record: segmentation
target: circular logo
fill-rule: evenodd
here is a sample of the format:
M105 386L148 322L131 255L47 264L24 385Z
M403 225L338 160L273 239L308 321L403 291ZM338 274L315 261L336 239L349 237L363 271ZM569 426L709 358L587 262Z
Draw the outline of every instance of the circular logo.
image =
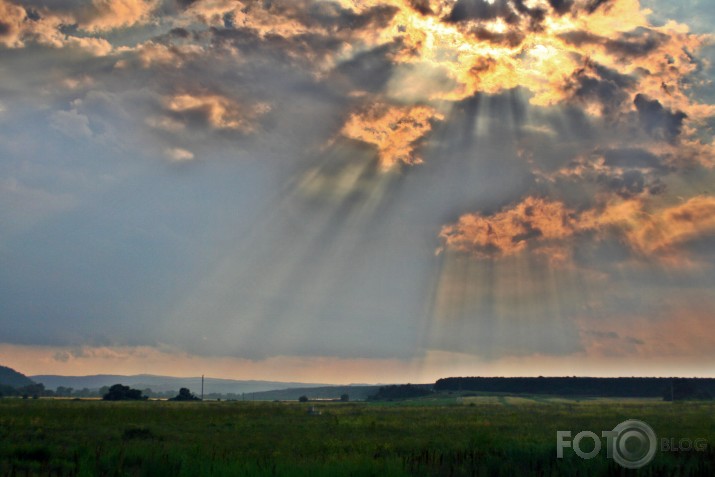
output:
M654 457L657 451L657 438L652 428L644 422L630 419L619 424L612 430L616 435L612 447L614 460L623 467L631 469L638 469L648 464Z

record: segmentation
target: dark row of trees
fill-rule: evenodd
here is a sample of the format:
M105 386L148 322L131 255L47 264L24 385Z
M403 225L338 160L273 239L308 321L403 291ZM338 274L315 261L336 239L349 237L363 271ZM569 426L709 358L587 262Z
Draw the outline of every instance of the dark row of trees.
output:
M708 387L707 383L700 382L700 380L683 378L675 378L671 380L670 388L666 387L663 394L665 401L698 400L708 400L713 399L715 393L712 387Z
M0 385L0 397L7 396L20 396L25 399L32 398L36 399L42 396L53 396L54 392L45 389L41 383L35 383L19 387L14 387L7 385Z
M121 384L116 384L110 387L103 387L98 391L92 391L88 389L77 391L70 387L65 387L59 386L56 391L46 390L43 384L39 383L29 385L17 388L7 385L0 384L0 397L6 396L38 399L40 397L71 397L75 398L100 397L104 400L109 401L141 400L145 400L150 397L145 391L134 389ZM181 388L178 394L174 391L167 397L174 401L195 401L201 399L193 394L186 388Z
M368 397L368 400L373 401L390 401L415 398L423 397L432 394L432 385L420 385L404 384L402 385L393 385L383 386L379 388L377 393Z
M502 393L540 394L566 396L611 397L661 397L667 400L700 399L711 399L715 394L715 378L601 378L579 377L540 377L536 378L526 377L521 378L491 377L453 377L438 380L434 386L435 391L468 391Z

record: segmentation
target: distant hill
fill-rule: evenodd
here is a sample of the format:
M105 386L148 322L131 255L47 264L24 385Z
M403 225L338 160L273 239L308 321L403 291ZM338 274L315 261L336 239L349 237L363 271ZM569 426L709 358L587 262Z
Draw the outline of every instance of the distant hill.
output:
M29 385L36 384L32 380L23 374L18 372L11 368L3 366L0 366L0 385L8 386L14 388L18 388Z
M41 375L31 376L34 381L44 384L45 388L54 390L59 386L70 387L76 390L84 389L97 390L104 386L111 386L115 384L121 384L143 390L148 388L155 392L165 392L172 391L177 392L182 388L187 388L195 393L199 393L201 388L201 377L193 377L181 378L143 374L145 375L100 375L78 376ZM325 386L324 384L246 380L236 380L212 378L206 377L204 384L205 394L230 394L257 393L278 389L297 388L309 388Z
M342 394L348 394L351 401L360 401L367 400L368 396L376 394L379 390L381 386L377 385L349 385L345 386L335 386L307 387L275 390L263 392L252 393L246 396L246 399L257 400L298 400L299 397L304 395L310 399L339 399Z

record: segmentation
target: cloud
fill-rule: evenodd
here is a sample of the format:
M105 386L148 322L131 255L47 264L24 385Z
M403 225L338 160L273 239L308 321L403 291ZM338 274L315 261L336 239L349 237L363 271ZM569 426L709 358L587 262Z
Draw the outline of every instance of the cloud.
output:
M632 246L645 255L661 257L665 261L677 261L681 259L686 259L688 244L695 241L703 239L711 240L715 235L715 197L707 196L696 196L679 205L666 208L655 213L640 217L627 232L628 239Z
M681 132L683 127L683 120L688 116L680 111L671 111L663 107L661 103L656 99L652 99L647 96L642 94L637 94L634 100L634 104L638 112L638 116L641 124L648 133L657 138L661 138L673 142Z
M669 158L638 147L615 147L604 149L598 148L573 159L565 166L552 173L545 173L539 170L535 171L537 183L545 182L555 189L580 186L585 196L590 193L586 186L595 186L600 194L608 196L615 194L623 198L661 194L667 189L663 179L674 171L674 167L669 163ZM592 197L587 198L592 201Z
M249 133L254 132L256 128L256 120L271 109L267 104L261 103L249 106L241 104L229 98L216 94L190 94L186 93L165 98L165 106L168 111L185 121L217 129L231 129Z
M407 0L407 4L412 8L419 13L423 15L433 15L434 13L430 4L430 0Z
M0 0L0 43L10 48L17 47L22 45L21 34L23 30L23 26L26 16L25 10L20 6L10 3L5 0Z
M171 160L176 162L180 162L189 161L194 159L194 155L192 152L182 148L166 148L165 151L165 155Z
M687 247L689 243L715 236L715 197L697 196L680 205L648 211L645 203L635 199L616 201L579 212L568 208L564 203L529 196L519 203L492 214L471 213L463 215L455 224L444 226L439 234L445 249L469 255L477 259L499 259L525 252L530 252L547 258L556 264L568 262L578 237L587 237L593 240L601 240L614 237L624 242L632 252L634 257L676 266L693 266Z
M69 111L56 111L51 115L50 120L52 127L67 136L75 139L92 137L92 132L89 125L89 117L79 113L75 108Z
M280 36L284 38L299 37L312 34L336 36L345 39L357 36L361 30L380 30L388 26L398 9L397 7L370 1L361 11L355 11L359 4L351 2L328 2L304 0L276 0L269 2L241 1L232 2L218 0L216 1L196 1L188 8L187 13L205 24L220 28L251 29L259 33L261 37Z
M456 224L446 226L442 228L440 235L445 247L451 250L467 253L479 259L500 258L517 254L525 250L530 244L541 247L568 239L576 233L579 227L576 213L560 202L531 197L527 198L512 208L506 208L499 212L489 215L475 213L462 215Z
M137 49L137 58L141 67L148 69L159 66L163 66L178 69L182 68L186 62L196 58L199 55L205 53L204 49L198 45L167 45L150 41L140 45Z
M549 0L549 4L554 10L558 15L562 15L570 11L573 6L573 0Z
M415 152L417 142L425 136L432 128L432 123L443 119L443 116L432 108L427 106L398 106L381 103L374 103L361 112L352 114L345 123L341 131L344 136L377 146L380 164L383 169L388 169L399 163L410 165L418 164L423 161Z
M629 91L636 87L637 81L632 76L622 74L614 70L592 62L587 61L585 66L573 72L571 77L565 88L575 100L586 105L590 112L610 116L620 112L622 106L629 97ZM596 109L589 109L590 104L595 104Z
M114 49L107 39L101 38L71 35L63 31L63 27L74 26L80 22L79 17L85 14L77 10L69 9L60 9L56 10L42 6L25 8L8 2L0 0L0 43L10 48L23 48L28 43L36 43L56 48L71 47L83 49L97 56L105 56Z
M78 22L79 28L90 32L98 32L133 26L148 21L152 12L158 5L158 1L146 0L92 0L91 6L85 7L77 12Z

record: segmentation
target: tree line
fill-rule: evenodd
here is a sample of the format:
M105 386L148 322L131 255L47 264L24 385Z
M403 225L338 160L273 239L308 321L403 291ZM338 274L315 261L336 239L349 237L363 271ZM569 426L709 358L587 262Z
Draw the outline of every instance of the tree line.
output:
M451 377L438 380L434 386L434 391L468 391L498 393L542 394L549 395L597 397L661 397L665 400L710 399L715 395L715 378L643 378L639 377L607 378L577 377Z

